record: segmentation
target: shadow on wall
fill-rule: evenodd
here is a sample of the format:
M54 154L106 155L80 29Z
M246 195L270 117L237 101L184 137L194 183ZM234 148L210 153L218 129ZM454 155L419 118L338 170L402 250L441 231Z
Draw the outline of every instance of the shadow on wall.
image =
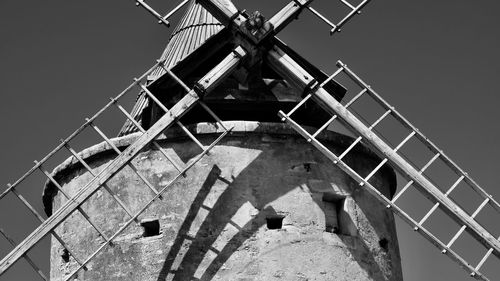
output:
M268 223L267 218L281 216L268 204L285 195L302 184L307 184L308 175L312 169L306 169L300 177L295 178L293 184L287 184L283 182L283 174L289 167L278 167L273 171L262 171L263 167L270 167L261 163L269 163L275 157L269 153L262 153L237 175L230 180L221 177L221 170L217 165L213 165L208 175L193 201L187 214L174 239L158 277L156 281L173 280L177 281L196 280L208 281L212 279L231 256L250 238L262 227ZM347 245L353 259L375 280L389 280L386 272L380 268L377 262L380 257L373 257L374 246L365 244L362 239L339 234L340 239ZM231 220L241 207L249 203L258 211L242 227ZM206 207L204 203L217 181L221 181L227 185L212 207ZM235 227L238 231L223 246L221 250L212 247L228 225ZM370 217L381 214L372 211L373 205L364 203L357 205L368 221L377 222L376 218ZM190 231L196 218L202 210L209 211L195 234L191 236ZM376 222L369 231L374 231L377 237L387 237L386 226ZM328 209L324 200L316 198L311 194L314 201L327 216ZM208 263L203 263L209 251L213 258ZM374 201L369 195L364 195L370 197L361 199ZM318 153L314 153L314 157L324 157ZM201 269L206 268L201 275L197 271ZM265 174L260 177L257 175L267 172L268 178ZM379 247L386 248L387 245L380 244ZM350 222L358 227L358 222Z

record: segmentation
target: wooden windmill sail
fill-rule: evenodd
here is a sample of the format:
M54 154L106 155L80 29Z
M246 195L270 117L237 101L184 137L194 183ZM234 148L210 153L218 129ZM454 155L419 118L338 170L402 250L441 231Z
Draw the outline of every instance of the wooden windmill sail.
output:
M360 188L365 189L381 202L382 207L390 209L413 227L419 233L479 280L495 280L481 274L481 269L486 260L498 258L500 254L500 243L497 238L474 219L487 205L499 212L500 204L486 192L468 175L389 104L375 91L342 62L338 61L338 71L329 76L324 74L299 56L274 36L306 8L326 22L331 28L332 33L337 31L370 1L363 1L356 5L340 1L352 10L337 23L333 23L311 6L313 1L292 1L277 14L261 24L257 23L260 17L251 17L237 10L230 2L217 0L204 0L195 5L191 2L190 10L202 15L203 22L213 22L211 33L205 33L193 47L179 51L177 58L164 56L151 69L137 79L129 88L114 99L46 157L35 165L26 175L11 185L0 197L5 199L7 194L17 195L16 186L35 171L40 170L56 188L63 192L58 183L44 167L44 162L60 149L67 149L82 166L90 169L85 162L68 144L85 128L94 129L119 156L76 194L67 195L69 199L35 230L0 261L0 275L21 257L32 263L27 252L44 237L51 234L65 246L64 241L57 236L54 229L74 212L79 212L86 216L79 206L98 190L106 189L130 217L118 231L109 236L92 224L105 243L89 257L79 257L67 249L80 265L78 269L68 275L66 280L70 279L81 270L133 222L150 203L145 205L135 214L106 187L106 181L126 166L136 171L131 161L145 146L154 145L161 151L155 139L174 124L179 125L193 141L201 146L202 152L190 163L179 163L165 154L166 159L178 168L178 172L162 190L150 189L155 195L151 202L162 198L161 193L184 174L230 131L211 108L218 107L220 100L210 100L209 94L241 65L255 63L257 57L263 57L271 70L303 93L300 100L291 100L293 107L275 110L279 116L329 159L357 181ZM182 62L189 61L189 57L202 47L216 52L219 41L209 41L220 34L217 39L239 42L231 51L196 81L183 82L183 71L190 71ZM141 136L125 150L121 151L93 122L100 114L113 105L123 112L128 120L120 133L140 132ZM180 118L196 108L205 110L219 124L220 134L212 145L204 146L179 122ZM354 134L353 142L342 152L333 152L315 137L338 120ZM373 171L361 175L343 159L360 143L369 146L382 160ZM397 171L405 182L394 198L388 198L379 192L371 180L385 165L389 165ZM439 240L424 224L437 210L441 210L460 225L458 231L447 241ZM434 205L422 218L409 216L398 200L410 189L416 189L425 195ZM453 246L463 233L468 233L486 247L483 258L475 262L454 251ZM416 166L399 153L411 139L417 139L428 147L435 155L422 166ZM393 118L409 131L400 142L393 145L387 143L375 130L387 118ZM479 194L484 200L471 212L466 212L449 197L462 184ZM450 186L440 186L426 178L424 173L436 161L443 161L457 176ZM363 97L369 97L384 109L383 114L367 123L360 116L351 112L350 107ZM335 80L344 74L360 89L353 98L342 103L338 101L344 94L343 88ZM141 91L138 102L130 115L117 102L135 86ZM171 45L186 32L196 32L196 18L188 16L174 33ZM312 121L306 111L315 106L330 114ZM159 97L154 94L158 88L171 88L180 93L173 97ZM142 0L137 2L166 24L169 16L162 16ZM303 125L315 125L319 129L312 132ZM276 103L269 102L271 109L275 109ZM255 52L256 47L266 46ZM147 186L153 186L144 179Z

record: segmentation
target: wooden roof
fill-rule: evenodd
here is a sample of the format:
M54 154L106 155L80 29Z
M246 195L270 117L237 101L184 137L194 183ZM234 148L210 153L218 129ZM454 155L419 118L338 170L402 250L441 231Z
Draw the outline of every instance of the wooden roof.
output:
M188 9L172 33L168 43L161 57L162 60L165 59L165 66L169 68L173 67L192 53L201 46L204 42L224 28L224 26L220 23L206 10L194 0L188 2ZM145 94L140 93L132 110L131 114L136 120L141 121L143 110L148 106L149 100ZM128 119L120 131L119 135L124 135L139 131ZM153 81L165 73L164 68L157 68L148 78L149 81ZM234 4L229 0L225 0L229 6Z

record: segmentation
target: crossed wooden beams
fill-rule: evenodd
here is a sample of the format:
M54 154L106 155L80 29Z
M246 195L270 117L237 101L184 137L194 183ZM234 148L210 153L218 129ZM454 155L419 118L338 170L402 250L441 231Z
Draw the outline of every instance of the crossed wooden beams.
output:
M302 6L312 1L299 0L292 2L270 20L261 24L248 25L244 16L239 12L217 0L199 1L222 23L234 31L236 36L241 39L241 45L236 45L235 50L204 76L186 96L172 108L149 129L141 135L138 139L119 155L102 171L73 197L57 210L46 220L20 243L6 256L0 262L0 275L6 272L16 261L25 256L28 251L63 222L96 192L112 177L122 169L146 146L153 141L160 134L171 126L177 119L190 110L197 101L212 90L239 65L245 61L253 61L247 59L261 43L266 42L275 45L265 54L271 58L278 56L286 57L286 61L293 60L276 44L277 40L274 36L277 31L281 30L297 16L304 7ZM85 259L78 269L66 277L66 281L70 279L106 246L111 245L113 240L126 227L123 227L95 252ZM291 69L281 60L271 60L271 66L281 73L287 73ZM310 85L317 84L311 75L303 78L311 81ZM301 89L306 89L300 80L295 83ZM132 218L126 225L133 223ZM161 196L163 189L157 196ZM294 67L300 67L298 63Z
M313 0L294 0L289 3L267 21L262 18L258 12L253 14L250 18L246 17L232 5L225 5L223 1L217 0L196 0L220 22L226 26L233 34L233 39L240 44L249 53L249 57L248 61L253 62L252 56L257 56L258 50L264 50L263 54L270 67L298 89L305 92L311 91L319 84L318 80L326 80L328 77L322 73L314 73L319 75L313 75L310 70L317 68L312 64L301 57L299 62L295 58L298 56L288 48L285 48L286 45L278 39L275 35L285 28L289 24L298 17L299 14L313 2ZM290 71L294 71L299 68L303 72L308 74L302 78L308 81L306 85L294 75L290 75ZM261 25L251 24L248 23L257 21L254 17L263 21ZM330 80L330 83L337 83Z

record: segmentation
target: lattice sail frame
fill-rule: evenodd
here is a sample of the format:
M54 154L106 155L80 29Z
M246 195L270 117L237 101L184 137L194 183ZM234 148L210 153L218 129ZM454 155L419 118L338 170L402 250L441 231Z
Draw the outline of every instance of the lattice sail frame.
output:
M52 235L64 248L78 264L77 268L66 276L64 280L71 280L81 268L87 270L86 265L102 250L107 246L112 244L115 238L134 222L138 222L137 219L155 200L162 199L161 195L177 180L186 175L190 168L206 155L225 136L230 132L232 128L227 128L217 116L199 99L205 94L212 90L237 67L246 54L242 47L238 47L220 63L202 78L197 84L197 90L191 89L169 69L163 67L163 61L159 61L122 92L114 98L91 118L87 119L85 123L40 161L35 161L35 165L25 174L13 184L9 184L7 189L0 195L0 200L4 199L7 194L11 193L18 197L41 223L38 228L27 237L0 261L0 275L4 273L20 258L25 258L43 280L49 280L28 255L28 251L48 235ZM34 174L38 169L48 179L67 200L67 201L46 220L16 189L18 185ZM70 197L48 171L44 168L44 164L58 152L66 149L94 178L78 191L74 196ZM56 228L74 212L79 212L98 234L104 242L88 257L79 257L56 232ZM84 202L100 189L106 190L129 217L115 233L108 237L102 229L97 226L81 207ZM103 171L96 173L68 143L79 136L86 127L92 128L118 155ZM153 197L135 213L107 186L106 182L125 167L129 167L143 182L151 191ZM144 148L150 144L158 149L165 158L178 172L163 189L157 190L138 170L131 161ZM94 124L95 120L112 107L114 106L139 129L140 135L134 143L122 151ZM145 92L165 113L150 129L146 130L118 103L123 97L136 87ZM172 159L157 142L156 138L166 130L176 123L187 136L202 149L202 152L193 158L187 163L179 163ZM221 133L211 144L205 147L178 119L196 105L200 104L213 118ZM159 66L186 91L186 95L169 110L148 89L145 83L149 74L158 68ZM14 241L1 229L1 234L14 246Z
M280 111L279 115L327 157L357 181L361 187L365 187L377 199L408 223L428 240L461 266L473 277L480 280L490 280L479 271L492 253L500 258L500 242L475 220L478 214L488 205L494 209L498 216L500 212L500 205L491 195L487 193L465 172L442 151L354 73L343 62L338 62L339 69L327 79L320 83L278 47L274 46L267 54L267 59L276 72L308 93L303 100L287 114ZM268 21L274 26L274 35L287 26L305 8L331 27L330 34L340 31L342 27L365 7L371 1L363 0L354 5L345 0L338 0L351 10L336 24L310 6L313 0L293 0ZM314 138L337 119L342 122L357 136L349 147L341 154L337 156ZM320 104L324 109L332 114L332 118L311 135L290 117L297 109L304 105L307 100L311 98ZM359 143L366 144L383 159L379 165L364 178L341 160ZM384 165L389 165L409 181L393 199L389 199L379 192L369 181ZM395 202L413 185L433 203L432 208L419 220L412 218ZM442 242L423 225L439 207L450 217L461 226L448 243ZM361 91L352 99L344 105L340 104L322 87L342 72L346 73L349 78L361 87ZM402 125L411 131L396 147L392 148L373 132L374 128L388 116L392 116ZM453 250L452 246L466 230L488 250L475 266L470 265L468 261ZM363 124L348 108L366 93L386 110L373 124ZM238 29L246 19L239 12L229 8L218 0L199 0L198 2L216 16L220 22L231 28ZM438 159L444 162L459 178L444 192L422 174ZM417 167L397 153L412 138L417 138L435 155L422 167ZM448 196L463 182L484 199L471 215L466 212Z
M18 197L42 224L0 261L0 276L19 259L25 258L43 280L49 280L27 255L29 250L48 234L57 239L80 266L64 279L69 280L102 250L107 246L141 214L155 200L162 199L161 194L174 182L183 175L230 131L200 99L199 93L188 87L170 69L165 69L167 74L184 88L188 94L172 108L168 110L148 89L145 82L148 75L159 67L163 67L163 61L159 61L111 101L45 157L0 195L0 201L11 193ZM268 51L267 58L273 68L284 77L308 93L296 107L286 114L280 111L279 115L326 156L357 181L360 187L365 188L377 199L394 212L432 243L479 280L490 280L479 271L491 254L500 256L500 243L474 219L488 204L499 214L500 205L478 185L459 167L371 88L342 63L338 62L339 69L326 80L320 83L276 46ZM79 211L105 242L95 252L83 260L75 255L55 231L56 227L75 211ZM38 169L61 193L68 201L46 220L33 207L15 188ZM80 207L89 197L101 188L106 190L130 218L119 230L108 238ZM64 148L95 177L74 196L70 198L43 165L55 154ZM302 10L307 9L331 27L330 34L336 33L371 0L364 0L355 5L345 0L338 0L350 9L349 13L336 24L311 7L312 0L293 0L269 20L274 29L260 38L250 38L256 44L277 33L293 21ZM137 170L130 161L141 149L150 144L156 147L177 170L178 174L162 190L157 190ZM153 193L153 198L134 215L125 204L105 183L125 166L130 167ZM90 127L119 155L101 172L96 174L75 150L68 143L79 136L84 129ZM141 136L124 151L120 151L108 137L94 124L95 120L113 105L139 129ZM175 122L203 151L189 163L177 163L156 143L155 138ZM167 113L146 131L118 102L135 87L139 87L151 100ZM222 129L221 135L211 144L206 147L199 142L178 119L198 103L210 113ZM343 122L357 136L346 150L338 156L329 150L314 137L327 128L336 120ZM309 99L316 101L333 116L317 132L310 133L292 119L292 114ZM359 143L367 144L384 160L367 176L362 176L341 160ZM386 163L401 173L409 181L392 200L384 196L370 182L370 178ZM208 93L240 63L247 54L244 48L239 47L222 62L197 83ZM439 207L462 226L447 244L437 238L423 225ZM420 221L411 217L396 202L413 185L435 204ZM321 87L341 73L346 74L363 89L345 105L340 104ZM391 148L372 130L389 115L394 117L412 132L398 146ZM197 0L222 23L229 28L240 29L246 19L241 12L225 5L219 0ZM476 266L472 266L461 256L452 249L453 244L466 231L487 248L487 252ZM438 159L444 161L459 177L445 194L421 174ZM435 155L421 168L414 166L399 155L398 151L414 136L423 142ZM349 111L349 107L364 95L368 95L387 110L372 124L365 124ZM485 199L471 216L448 198L461 181ZM136 4L144 8L162 24L169 25L168 19L190 0L184 0L164 17L143 0L137 0ZM14 246L14 241L0 228L0 233Z
M321 86L325 83L315 85L305 97L297 106L287 113L280 111L279 116L334 163L358 182L360 188L365 188L387 208L391 210L439 249L466 270L473 277L479 280L490 280L479 271L491 255L500 256L499 239L494 237L474 219L488 204L496 211L495 215L500 219L500 205L491 195L486 192L465 172L458 166L441 150L409 122L397 111L343 63L338 61L338 70L328 79L332 79L343 72L357 84L361 87L361 91L344 105L332 98ZM315 132L309 132L292 118L293 113L309 99L314 100L333 115L326 123ZM347 127L356 136L350 146L341 153L337 155L316 139L317 135L328 127L332 125L334 121L339 121ZM366 175L359 174L342 159L360 143L367 145L383 159L371 172ZM385 164L389 165L408 181L392 199L387 198L369 181ZM438 208L442 209L446 214L460 225L459 229L447 243L437 238L424 224L434 213ZM420 219L411 216L405 212L404 207L398 205L397 201L412 186L422 193L433 203L433 207ZM383 141L374 131L375 127L388 117L392 116L402 125L412 131L398 145L392 148ZM479 242L485 246L486 252L479 262L473 267L468 261L468 257L458 254L452 247L464 231L468 232ZM371 124L366 124L352 113L349 108L363 95L367 95L383 107L386 111ZM411 138L416 138L428 147L435 154L423 167L417 167L398 153ZM455 182L444 192L422 174L438 159L442 160L457 176ZM466 212L449 197L461 182L465 182L467 187L474 191L484 199L471 215ZM307 72L298 68L290 69L291 75L302 74L308 76ZM286 58L275 56L275 63L286 67ZM298 76L294 79L300 79L305 76Z

